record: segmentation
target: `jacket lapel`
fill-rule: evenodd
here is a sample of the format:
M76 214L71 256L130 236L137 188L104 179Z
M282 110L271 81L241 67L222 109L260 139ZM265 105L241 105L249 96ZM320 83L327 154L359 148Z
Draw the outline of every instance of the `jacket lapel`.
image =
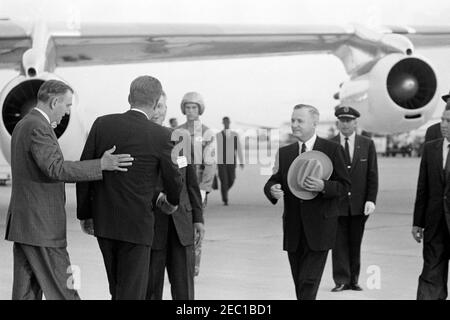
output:
M288 168L287 166L288 170L290 166L295 159L299 154L299 144L300 143L296 142L292 144L289 151L288 160Z
M323 139L317 136L316 140L313 147L313 150L322 151L323 153L323 143L322 141Z

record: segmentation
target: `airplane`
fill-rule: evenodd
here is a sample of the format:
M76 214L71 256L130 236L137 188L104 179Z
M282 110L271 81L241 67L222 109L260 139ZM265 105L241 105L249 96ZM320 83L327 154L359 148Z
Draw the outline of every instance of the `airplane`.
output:
M418 47L441 47L450 45L450 27L420 27L386 26L376 30L360 25L343 26L233 25L125 23L82 23L69 20L65 22L33 21L13 21L8 18L0 18L0 69L15 69L19 74L0 91L0 105L2 112L0 124L0 148L9 163L11 135L15 126L36 104L36 94L41 84L48 79L62 79L54 72L57 67L102 65L147 62L219 59L264 56L296 55L308 53L332 53L341 60L350 79L341 85L338 95L341 105L348 105L358 109L361 114L359 124L362 129L376 133L390 133L406 131L420 127L431 118L440 98L438 92L439 85L434 68L424 57L416 55L414 43ZM65 158L71 160L78 160L89 130L84 126L76 107L71 109L71 114L66 116L55 131Z

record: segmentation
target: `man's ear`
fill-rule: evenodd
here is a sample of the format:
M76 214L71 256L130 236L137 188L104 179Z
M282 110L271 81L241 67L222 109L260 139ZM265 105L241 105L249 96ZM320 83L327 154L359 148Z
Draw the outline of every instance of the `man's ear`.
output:
M51 110L52 110L56 107L57 101L58 98L56 97L52 97L50 101L50 104L49 105Z

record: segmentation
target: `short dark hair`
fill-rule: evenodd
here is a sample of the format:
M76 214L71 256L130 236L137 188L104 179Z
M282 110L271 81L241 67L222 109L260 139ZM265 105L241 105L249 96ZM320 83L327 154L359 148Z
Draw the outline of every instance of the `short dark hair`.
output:
M73 89L70 86L63 82L59 80L46 80L41 86L38 92L37 97L38 101L40 101L44 103L47 103L51 98L62 95L66 94L69 90L72 93L74 93Z
M159 80L153 77L149 76L141 76L132 81L130 87L130 91L128 99L130 105L139 106L147 106L145 105L155 106L158 101L163 93L162 86Z
M178 120L176 119L178 118L170 118L169 121L171 123Z
M225 118L224 116L222 120L225 121L225 120L230 121L230 118L227 116L225 116Z

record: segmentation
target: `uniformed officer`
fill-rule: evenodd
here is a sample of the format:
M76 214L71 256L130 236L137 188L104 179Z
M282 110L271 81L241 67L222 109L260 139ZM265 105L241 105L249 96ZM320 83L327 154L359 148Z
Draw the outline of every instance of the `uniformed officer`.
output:
M359 291L363 290L358 283L360 268L360 255L362 238L366 221L370 214L374 212L378 186L377 156L373 141L366 137L356 134L357 120L360 116L359 111L347 106L341 106L336 109L335 114L338 120L337 125L340 133L331 139L342 145L345 152L346 163L351 179L351 188L347 196L340 199L338 228L335 246L332 251L333 276L336 286L331 291L336 292L349 289Z

